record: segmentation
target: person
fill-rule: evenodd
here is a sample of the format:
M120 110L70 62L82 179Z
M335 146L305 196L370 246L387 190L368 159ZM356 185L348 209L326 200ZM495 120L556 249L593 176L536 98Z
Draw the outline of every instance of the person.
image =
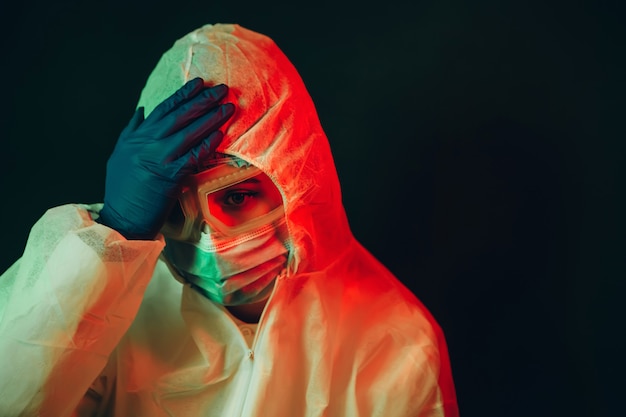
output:
M69 204L48 210L32 229L23 254L0 278L0 415L81 416L429 416L456 417L458 410L446 344L441 328L420 301L355 239L348 224L330 148L311 99L295 67L269 37L233 24L206 25L182 37L162 56L143 88L135 114L122 132L107 164L103 204Z

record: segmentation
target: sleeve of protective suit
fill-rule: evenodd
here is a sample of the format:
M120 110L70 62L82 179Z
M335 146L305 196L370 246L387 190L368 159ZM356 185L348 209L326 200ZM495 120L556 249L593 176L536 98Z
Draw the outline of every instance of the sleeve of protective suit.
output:
M48 210L32 229L22 257L0 277L0 383L0 415L15 416L30 415L62 417L70 414L104 367L109 356L134 319L164 243L162 238L153 241L127 240L117 232L92 220L99 206L67 205Z

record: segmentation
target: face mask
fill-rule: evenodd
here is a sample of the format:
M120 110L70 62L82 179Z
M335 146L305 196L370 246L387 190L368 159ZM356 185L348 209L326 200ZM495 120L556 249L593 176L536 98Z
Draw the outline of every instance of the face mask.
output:
M276 277L283 271L286 265L288 251L283 242L286 235L285 217L280 220L235 237L224 237L206 230L201 232L199 240L195 242L170 239L166 238L165 256L182 277L201 293L214 302L224 305L239 305L257 302L268 298L273 288Z

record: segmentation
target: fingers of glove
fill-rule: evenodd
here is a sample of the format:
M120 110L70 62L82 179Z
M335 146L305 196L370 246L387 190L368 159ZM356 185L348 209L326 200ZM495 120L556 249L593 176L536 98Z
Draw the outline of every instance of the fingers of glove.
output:
M140 107L136 109L136 110L127 127L127 128L131 130L135 130L144 120L144 107Z
M228 94L228 86L221 84L204 90L178 107L162 118L159 122L159 131L162 137L168 136L192 123L205 115L218 106L220 101Z
M168 113L177 108L183 103L200 93L205 88L203 79L198 77L187 82L173 94L166 99L157 106L148 117L149 122L154 122L159 120L168 114Z
M207 168L207 164L224 137L222 131L215 131L208 136L208 137L191 149L184 155L180 159L182 165L181 170L181 174L185 176L195 174L202 171Z
M226 103L199 118L169 138L171 149L170 155L176 157L187 153L190 149L194 148L197 144L222 126L235 112L235 106L231 103Z
M136 110L128 124L122 131L122 135L132 132L137 129L138 126L143 122L144 118L144 107L140 107L136 109Z

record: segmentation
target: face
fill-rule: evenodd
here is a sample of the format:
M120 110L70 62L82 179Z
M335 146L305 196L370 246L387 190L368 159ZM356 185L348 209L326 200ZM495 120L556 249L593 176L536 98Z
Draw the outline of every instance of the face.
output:
M269 296L276 278L286 266L288 258L288 249L285 243L286 233L286 224L280 192L269 177L253 166L238 167L222 164L188 178L180 196L182 221L178 228L178 234L164 233L167 243L164 253L168 261L181 277L194 285L197 290L213 301L223 305L243 305L265 300Z

